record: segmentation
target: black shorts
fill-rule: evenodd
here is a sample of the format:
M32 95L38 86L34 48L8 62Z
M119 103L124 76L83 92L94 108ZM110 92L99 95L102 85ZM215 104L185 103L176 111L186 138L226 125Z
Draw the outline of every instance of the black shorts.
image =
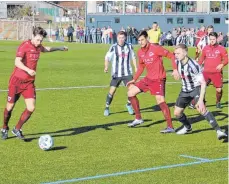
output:
M201 90L200 86L198 87L196 87L193 91L189 92L185 92L181 91L178 98L176 102L176 106L180 108L186 108L194 98L194 102L193 106L194 105L198 102L200 95L200 90Z
M126 85L129 81L133 80L133 76L131 75L127 76L121 77L114 77L116 78L113 77L110 83L110 86L117 87L119 87L120 83L123 82L125 86L126 86Z

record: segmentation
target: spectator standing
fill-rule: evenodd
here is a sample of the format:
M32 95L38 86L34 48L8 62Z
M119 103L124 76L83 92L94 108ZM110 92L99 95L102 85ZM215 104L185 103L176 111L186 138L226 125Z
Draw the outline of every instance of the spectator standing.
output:
M97 28L96 35L98 36L96 37L97 43L101 43L101 35L102 33L100 28Z
M74 29L72 25L70 24L68 28L67 37L68 35L68 42L73 42L73 35Z

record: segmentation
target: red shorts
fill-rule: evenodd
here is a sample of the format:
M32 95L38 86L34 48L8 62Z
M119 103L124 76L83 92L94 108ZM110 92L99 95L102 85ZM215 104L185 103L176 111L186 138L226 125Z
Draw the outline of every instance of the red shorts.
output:
M14 103L19 99L21 95L25 98L24 99L32 98L35 99L36 97L36 95L34 81L24 81L18 78L13 76L14 77L11 77L9 84L8 92L8 96L7 101L10 103Z
M166 80L163 80L153 81L145 77L146 78L144 78L135 84L135 86L137 86L141 91L145 92L150 91L151 95L156 95L165 96L165 84Z
M222 88L223 86L223 77L222 73L218 72L211 73L209 72L203 72L203 75L207 84L207 85L211 83L212 81L212 85L213 84L215 88Z

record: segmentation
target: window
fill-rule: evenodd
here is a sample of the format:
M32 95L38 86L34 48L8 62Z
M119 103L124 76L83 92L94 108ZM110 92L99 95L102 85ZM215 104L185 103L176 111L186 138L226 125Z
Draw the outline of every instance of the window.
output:
M204 19L203 18L199 18L198 21L199 24L203 24L204 23Z
M228 1L210 1L210 8L211 12L227 12L228 10Z
M118 17L113 18L115 19L114 22L116 23L120 23L120 18Z
M147 13L160 13L162 12L162 8L163 4L162 6L162 1L144 1L142 2L143 10L142 12Z
M95 22L95 18L91 17L90 16L89 22L91 23Z
M177 24L183 24L183 18L177 18Z
M132 13L132 14L136 13L140 13L141 12L140 7L141 2L139 1L126 1L125 4L125 12L128 13Z
M214 24L220 24L220 18L214 18Z
M193 18L188 18L187 20L188 24L193 24L194 22Z
M229 22L228 17L225 17L225 24L229 24Z
M165 3L165 7L166 9L164 10L168 13L169 12L196 12L197 10L197 2L195 1L166 1Z
M173 18L167 18L167 24L173 24Z
M122 13L123 11L123 2L121 1L96 1L96 12L99 13Z

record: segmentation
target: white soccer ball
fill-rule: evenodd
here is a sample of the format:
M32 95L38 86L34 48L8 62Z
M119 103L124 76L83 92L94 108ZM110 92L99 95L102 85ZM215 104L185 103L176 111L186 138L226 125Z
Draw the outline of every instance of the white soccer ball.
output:
M51 149L54 144L53 138L49 135L42 135L39 139L39 143L38 141L39 146L41 149L46 151L47 150Z

